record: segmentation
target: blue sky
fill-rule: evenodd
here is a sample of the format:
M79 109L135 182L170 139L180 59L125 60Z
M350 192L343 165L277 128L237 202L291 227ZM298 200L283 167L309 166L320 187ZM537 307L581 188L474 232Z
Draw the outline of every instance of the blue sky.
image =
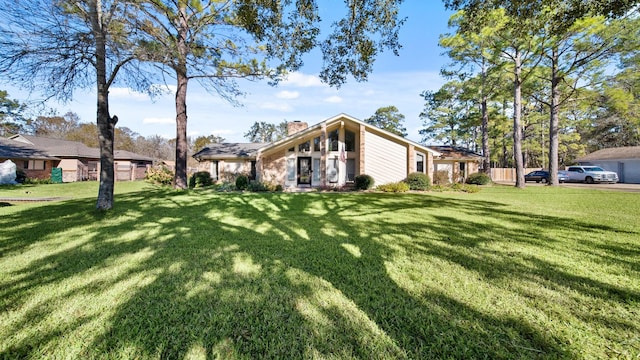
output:
M247 95L238 99L242 106L235 107L218 97L201 90L195 81L190 82L187 100L188 118L188 135L195 136L215 134L223 137L230 142L247 142L243 136L255 121L263 121L277 124L284 120L302 120L312 125L340 113L345 113L362 120L373 115L378 108L394 104L405 117L405 124L411 140L420 141L419 129L423 127L419 115L425 105L419 94L425 90L436 90L445 82L438 73L448 60L441 56L442 49L437 46L439 35L448 31L447 22L451 12L445 10L442 2L435 0L406 0L401 9L401 16L408 18L400 33L400 41L403 47L398 57L389 52L379 55L367 82L359 83L351 79L339 89L332 88L320 82L318 76L320 63L311 55L305 61L305 65L299 72L291 74L288 80L273 88L266 83L240 81L241 89ZM125 88L113 86L110 93L110 111L119 117L118 127L127 127L144 136L159 135L169 138L175 137L175 107L173 93L151 100L145 94L133 93ZM77 91L73 101L66 104L48 103L61 114L70 111L77 113L83 122L95 122L95 93ZM14 87L0 82L0 88L8 91L11 98L16 98L21 101L28 101L30 95ZM32 94L30 99L38 99L38 94Z

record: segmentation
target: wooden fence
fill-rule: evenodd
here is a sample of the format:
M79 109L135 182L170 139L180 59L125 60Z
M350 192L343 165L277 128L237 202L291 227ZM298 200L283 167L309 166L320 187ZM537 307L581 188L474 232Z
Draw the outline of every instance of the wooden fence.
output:
M497 182L516 182L516 172L515 168L491 168L491 175L492 181ZM524 168L524 175L532 171L539 170L541 168Z

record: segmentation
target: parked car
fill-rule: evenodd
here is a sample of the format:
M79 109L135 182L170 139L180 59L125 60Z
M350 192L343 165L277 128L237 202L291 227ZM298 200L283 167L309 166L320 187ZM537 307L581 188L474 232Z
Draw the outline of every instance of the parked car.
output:
M536 170L538 171L533 171L525 175L525 182L530 181L534 181L537 183L546 183L549 181L550 175L548 171L542 170Z
M550 172L545 170L536 170L538 171L533 171L525 175L525 182L530 181L534 181L537 183L548 183L550 180ZM559 171L557 176L559 184L568 181L569 177L566 171Z
M619 180L617 173L611 171L607 171L597 166L570 166L566 169L569 176L569 182L584 182L589 184L606 182L611 183L617 183Z
M558 171L558 179L559 183L563 183L569 181L569 175L567 171L561 170L562 171Z

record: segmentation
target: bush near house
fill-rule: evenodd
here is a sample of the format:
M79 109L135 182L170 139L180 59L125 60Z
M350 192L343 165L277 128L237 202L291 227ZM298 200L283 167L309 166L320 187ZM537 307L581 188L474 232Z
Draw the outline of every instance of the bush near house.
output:
M404 182L397 182L393 183L389 183L377 186L377 190L385 192L395 192L393 193L405 192L409 191L410 188L408 184Z
M491 179L487 174L481 173L474 173L469 175L466 181L467 184L482 185L486 185L490 183L491 183Z
M152 166L147 172L145 176L145 181L158 185L169 186L172 184L174 176L174 172L165 166Z
M368 190L372 188L373 188L375 182L372 176L365 174L360 174L362 175L357 175L354 180L354 183L356 190Z
M236 189L239 190L247 190L249 185L249 180L247 176L243 174L241 174L237 176L235 181Z
M191 175L189 179L189 188L195 188L211 186L213 184L213 180L211 177L210 173L206 171L200 171Z
M430 180L429 176L423 173L417 172L413 172L415 173L410 173L404 181L406 183L409 185L410 190L415 190L424 191L429 189L430 185Z
M435 171L434 176L433 183L436 185L445 185L450 184L449 173L445 170Z

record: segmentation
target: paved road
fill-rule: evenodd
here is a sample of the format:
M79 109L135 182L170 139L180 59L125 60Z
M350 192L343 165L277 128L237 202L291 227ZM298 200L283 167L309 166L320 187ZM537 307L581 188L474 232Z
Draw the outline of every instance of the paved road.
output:
M610 184L605 183L599 184L572 183L563 183L558 186L564 187L585 188L589 189L608 190L616 191L633 192L640 192L640 184L628 184L624 183ZM546 184L531 182L527 182L527 186L546 186ZM508 185L515 185L515 182L496 182L498 183Z

